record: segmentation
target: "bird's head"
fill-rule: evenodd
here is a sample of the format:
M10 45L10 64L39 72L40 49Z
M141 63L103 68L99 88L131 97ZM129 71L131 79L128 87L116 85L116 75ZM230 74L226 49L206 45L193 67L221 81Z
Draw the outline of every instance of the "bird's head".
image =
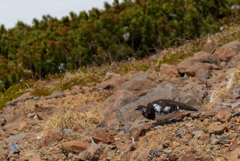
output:
M138 107L134 110L138 110L142 112L146 112L146 107L142 105L138 105L140 106L136 106Z

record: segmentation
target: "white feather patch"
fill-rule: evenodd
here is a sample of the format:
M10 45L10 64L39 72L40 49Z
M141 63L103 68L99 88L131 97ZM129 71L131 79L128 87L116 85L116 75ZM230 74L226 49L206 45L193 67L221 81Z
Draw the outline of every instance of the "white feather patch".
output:
M177 107L178 111L180 109L178 105Z
M153 105L155 109L157 112L161 112L162 107L160 105L156 104Z
M165 107L164 111L168 111L167 112L172 109L171 108L171 107L167 106L168 107Z

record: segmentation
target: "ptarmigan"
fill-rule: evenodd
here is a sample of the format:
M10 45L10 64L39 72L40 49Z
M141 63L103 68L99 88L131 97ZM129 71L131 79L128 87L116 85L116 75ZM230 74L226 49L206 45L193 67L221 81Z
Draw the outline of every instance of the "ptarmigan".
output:
M148 119L152 120L156 120L158 121L171 119L173 117L184 111L198 111L197 109L190 106L188 106L182 103L171 100L165 99L158 99L160 100L156 100L147 104L147 106L140 105L134 110L138 110L141 111L143 116Z

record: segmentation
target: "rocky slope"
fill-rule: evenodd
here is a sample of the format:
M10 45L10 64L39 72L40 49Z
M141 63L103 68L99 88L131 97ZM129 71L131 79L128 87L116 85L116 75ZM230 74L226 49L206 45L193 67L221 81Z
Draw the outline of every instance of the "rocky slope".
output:
M75 86L70 90L57 92L47 97L34 97L27 93L18 98L7 103L5 107L0 113L0 160L17 160L21 161L56 160L129 160L190 161L199 160L203 161L212 160L220 161L240 159L240 118L231 116L240 111L240 72L237 68L240 64L240 41L235 41L221 47L213 54L200 52L178 64L171 65L163 64L160 69L153 65L146 71L134 70L122 76L111 71L107 72L99 83L88 83L84 86ZM179 101L199 109L198 113L185 112L173 118L171 122L164 122L160 125L154 126L154 121L144 119L140 112L133 111L137 105L145 105L149 102L161 98Z

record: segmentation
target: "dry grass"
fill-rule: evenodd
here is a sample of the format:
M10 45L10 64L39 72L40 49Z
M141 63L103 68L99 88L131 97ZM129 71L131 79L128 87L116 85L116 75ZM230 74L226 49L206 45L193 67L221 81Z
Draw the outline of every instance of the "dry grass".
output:
M52 129L59 127L63 129L72 129L75 124L78 123L82 125L84 128L89 127L95 124L98 124L104 118L100 111L99 112L99 107L96 107L87 112L77 113L73 112L69 107L63 107L62 109L51 118L47 121L45 128L43 131L45 134Z
M206 111L207 110L210 110L214 108L215 106L216 99L217 100L221 98L226 94L236 85L240 83L240 66L236 67L238 68L233 69L233 72L229 75L231 75L231 77L227 83L223 88L218 88L214 89L210 97L210 103L205 106Z

